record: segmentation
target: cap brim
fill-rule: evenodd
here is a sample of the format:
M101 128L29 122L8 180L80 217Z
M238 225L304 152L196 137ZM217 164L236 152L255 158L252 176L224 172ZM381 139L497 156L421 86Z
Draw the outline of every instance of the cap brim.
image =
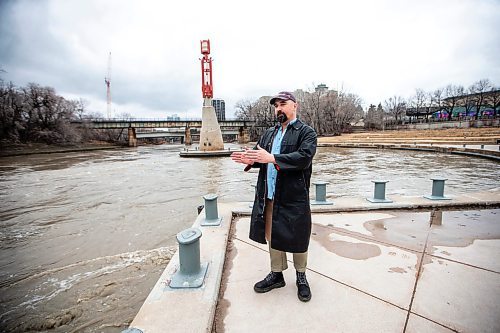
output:
M275 101L278 100L282 100L284 101L291 100L291 99L279 97L274 97L270 100L270 104L273 105L274 105Z

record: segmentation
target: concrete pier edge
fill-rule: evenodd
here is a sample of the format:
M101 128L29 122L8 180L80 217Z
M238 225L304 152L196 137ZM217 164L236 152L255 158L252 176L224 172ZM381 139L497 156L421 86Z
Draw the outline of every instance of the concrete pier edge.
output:
M178 251L172 258L130 325L130 329L140 329L143 333L164 332L212 332L213 328L222 280L228 242L231 236L231 226L234 220L240 217L252 215L247 202L235 202L231 203L219 203L219 216L223 217L223 221L219 227L204 227L199 225L204 216L204 212L200 213L192 226L202 230L201 245L201 262L210 264L203 286L199 288L175 290L169 287L168 284L179 265ZM500 208L500 187L487 191L456 195L451 196L452 200L442 201L433 201L426 199L422 196L391 196L394 202L377 204L368 202L362 197L347 197L335 199L335 206L311 206L312 214L350 212L358 212L374 210L409 210L413 211L452 210L492 209Z

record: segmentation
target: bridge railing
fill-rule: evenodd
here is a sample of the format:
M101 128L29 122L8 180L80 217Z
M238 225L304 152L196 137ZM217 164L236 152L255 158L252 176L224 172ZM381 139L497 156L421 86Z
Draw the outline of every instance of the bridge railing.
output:
M71 121L75 123L88 122L146 122L201 122L202 118L160 118L137 118L133 117L129 118L105 118L99 117L101 118L93 118L75 119ZM252 119L244 119L246 120L235 118L227 118L223 120L219 120L219 122L246 122L253 123L256 121Z
M167 119L135 118L97 118L93 119L89 118L90 119L75 120L70 123L76 124L86 124L92 128L103 129L120 129L133 127L134 128L187 128L202 127L202 120L194 118L178 120ZM220 127L248 127L254 125L256 121L250 120L228 119L219 122Z

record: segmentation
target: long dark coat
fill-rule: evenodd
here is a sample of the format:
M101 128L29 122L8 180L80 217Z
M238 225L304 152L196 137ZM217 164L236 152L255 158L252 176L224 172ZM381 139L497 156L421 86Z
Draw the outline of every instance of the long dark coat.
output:
M307 251L311 232L311 215L309 197L310 180L312 171L312 160L316 152L317 136L313 129L299 120L288 126L281 143L280 154L275 155L277 174L272 219L271 244L273 249L287 252L300 253ZM255 163L252 167L260 167L252 213L250 231L250 239L266 245L264 208L267 195L267 170L268 164ZM272 142L279 126L267 129L257 144L271 153Z

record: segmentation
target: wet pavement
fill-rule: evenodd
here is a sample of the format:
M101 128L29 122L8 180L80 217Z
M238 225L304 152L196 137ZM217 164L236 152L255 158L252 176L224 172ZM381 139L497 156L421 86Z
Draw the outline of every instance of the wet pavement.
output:
M303 332L489 332L500 332L500 265L497 260L500 253L500 209L488 210L443 212L442 225L430 225L430 212L369 212L322 214L313 214L313 229L309 252L307 276L311 286L313 297L309 303L302 303L297 299L293 263L289 254L289 268L284 274L288 285L265 294L258 294L253 291L253 284L269 273L269 257L266 245L257 244L248 238L249 218L243 217L234 222L235 234L227 260L231 260L231 269L226 272L223 299L226 306L218 309L215 332Z
M496 190L456 195L450 200L440 201L439 213L413 208L421 204L422 196L398 197L384 210L379 209L382 204L371 204L364 198L340 198L328 208L314 206L312 217L313 226L309 251L307 276L312 290L312 299L307 304L298 300L292 258L288 254L289 268L284 273L287 286L262 294L255 293L252 286L270 272L268 247L248 239L250 221L248 203L219 203L219 215L224 219L219 227L199 227L203 214L197 218L193 226L201 228L203 236L200 240L201 261L210 265L202 288L173 290L169 285L170 280L180 267L178 253L173 257L131 325L145 333L158 332L436 332L500 332L500 264L497 259L500 252L500 191ZM465 207L487 202L491 205L481 209Z

